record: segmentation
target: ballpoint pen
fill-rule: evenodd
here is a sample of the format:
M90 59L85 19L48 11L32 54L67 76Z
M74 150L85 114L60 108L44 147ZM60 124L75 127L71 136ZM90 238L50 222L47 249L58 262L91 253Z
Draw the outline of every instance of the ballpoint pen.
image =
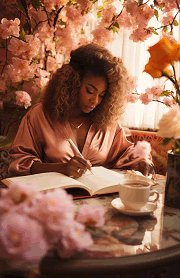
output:
M80 151L79 150L70 138L68 139L67 139L71 145L82 158L84 159L84 158ZM92 169L89 169L89 170L93 175Z

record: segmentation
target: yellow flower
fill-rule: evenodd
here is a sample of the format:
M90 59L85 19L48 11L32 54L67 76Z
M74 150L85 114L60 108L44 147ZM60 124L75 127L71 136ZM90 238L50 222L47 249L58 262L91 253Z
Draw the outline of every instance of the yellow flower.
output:
M149 48L148 50L151 56L150 58L152 62L152 64L154 64L156 68L162 71L167 65L172 63L173 61L173 56L175 55L172 55L174 50L174 47L172 43L166 38L162 38L159 42Z

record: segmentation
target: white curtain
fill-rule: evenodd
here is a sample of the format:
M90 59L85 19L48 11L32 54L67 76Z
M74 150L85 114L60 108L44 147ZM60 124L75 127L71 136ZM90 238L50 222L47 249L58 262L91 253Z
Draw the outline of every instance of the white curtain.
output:
M125 65L131 74L137 78L137 89L138 93L144 93L146 88L150 88L156 85L164 84L165 78L154 79L149 75L147 73L143 73L144 67L148 61L149 57L149 53L147 50L149 46L153 45L159 41L160 36L153 34L151 38L141 43L135 43L129 39L130 31L125 31L123 32L119 32L114 42L109 45L108 47L115 56L121 57ZM148 129L157 130L158 126L158 122L164 113L168 111L168 108L164 104L156 102L152 102L147 105L142 105L140 100L136 104L129 103L124 114L124 119L121 125L131 128L135 128L147 130ZM180 33L178 27L174 27L174 36L178 42L179 41ZM150 26L159 27L160 23L154 18L150 21ZM120 1L117 1L113 3L116 7L118 12L120 12L122 8L122 5ZM166 84L166 89L173 89L172 85L169 80ZM179 78L179 69L176 65L176 73ZM98 7L102 5L102 1L100 0L97 3Z

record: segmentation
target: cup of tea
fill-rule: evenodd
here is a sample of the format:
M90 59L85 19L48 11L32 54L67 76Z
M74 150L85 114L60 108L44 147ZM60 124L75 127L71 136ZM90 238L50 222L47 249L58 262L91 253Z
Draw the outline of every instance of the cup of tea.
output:
M119 192L119 196L123 204L127 209L136 210L141 210L147 203L148 202L155 202L159 199L159 195L158 191L154 190L151 190L151 184L145 181L140 180L128 179L130 180L125 179L124 181L120 183ZM151 200L149 200L149 197L153 195L156 195L155 199Z

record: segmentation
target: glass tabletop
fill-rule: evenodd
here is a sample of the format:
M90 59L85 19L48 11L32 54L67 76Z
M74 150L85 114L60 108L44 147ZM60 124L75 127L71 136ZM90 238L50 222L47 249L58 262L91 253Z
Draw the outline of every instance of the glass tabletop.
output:
M151 252L156 250L160 250L180 243L180 210L170 207L164 206L165 184L165 176L157 175L157 185L152 187L159 192L160 196L155 209L150 213L146 215L128 215L123 213L113 206L112 205L112 200L119 198L118 193L114 194L102 195L98 197L74 200L77 210L84 202L94 207L101 206L105 208L105 225L91 232L94 242L94 244L81 254L81 258L114 257L121 257Z

